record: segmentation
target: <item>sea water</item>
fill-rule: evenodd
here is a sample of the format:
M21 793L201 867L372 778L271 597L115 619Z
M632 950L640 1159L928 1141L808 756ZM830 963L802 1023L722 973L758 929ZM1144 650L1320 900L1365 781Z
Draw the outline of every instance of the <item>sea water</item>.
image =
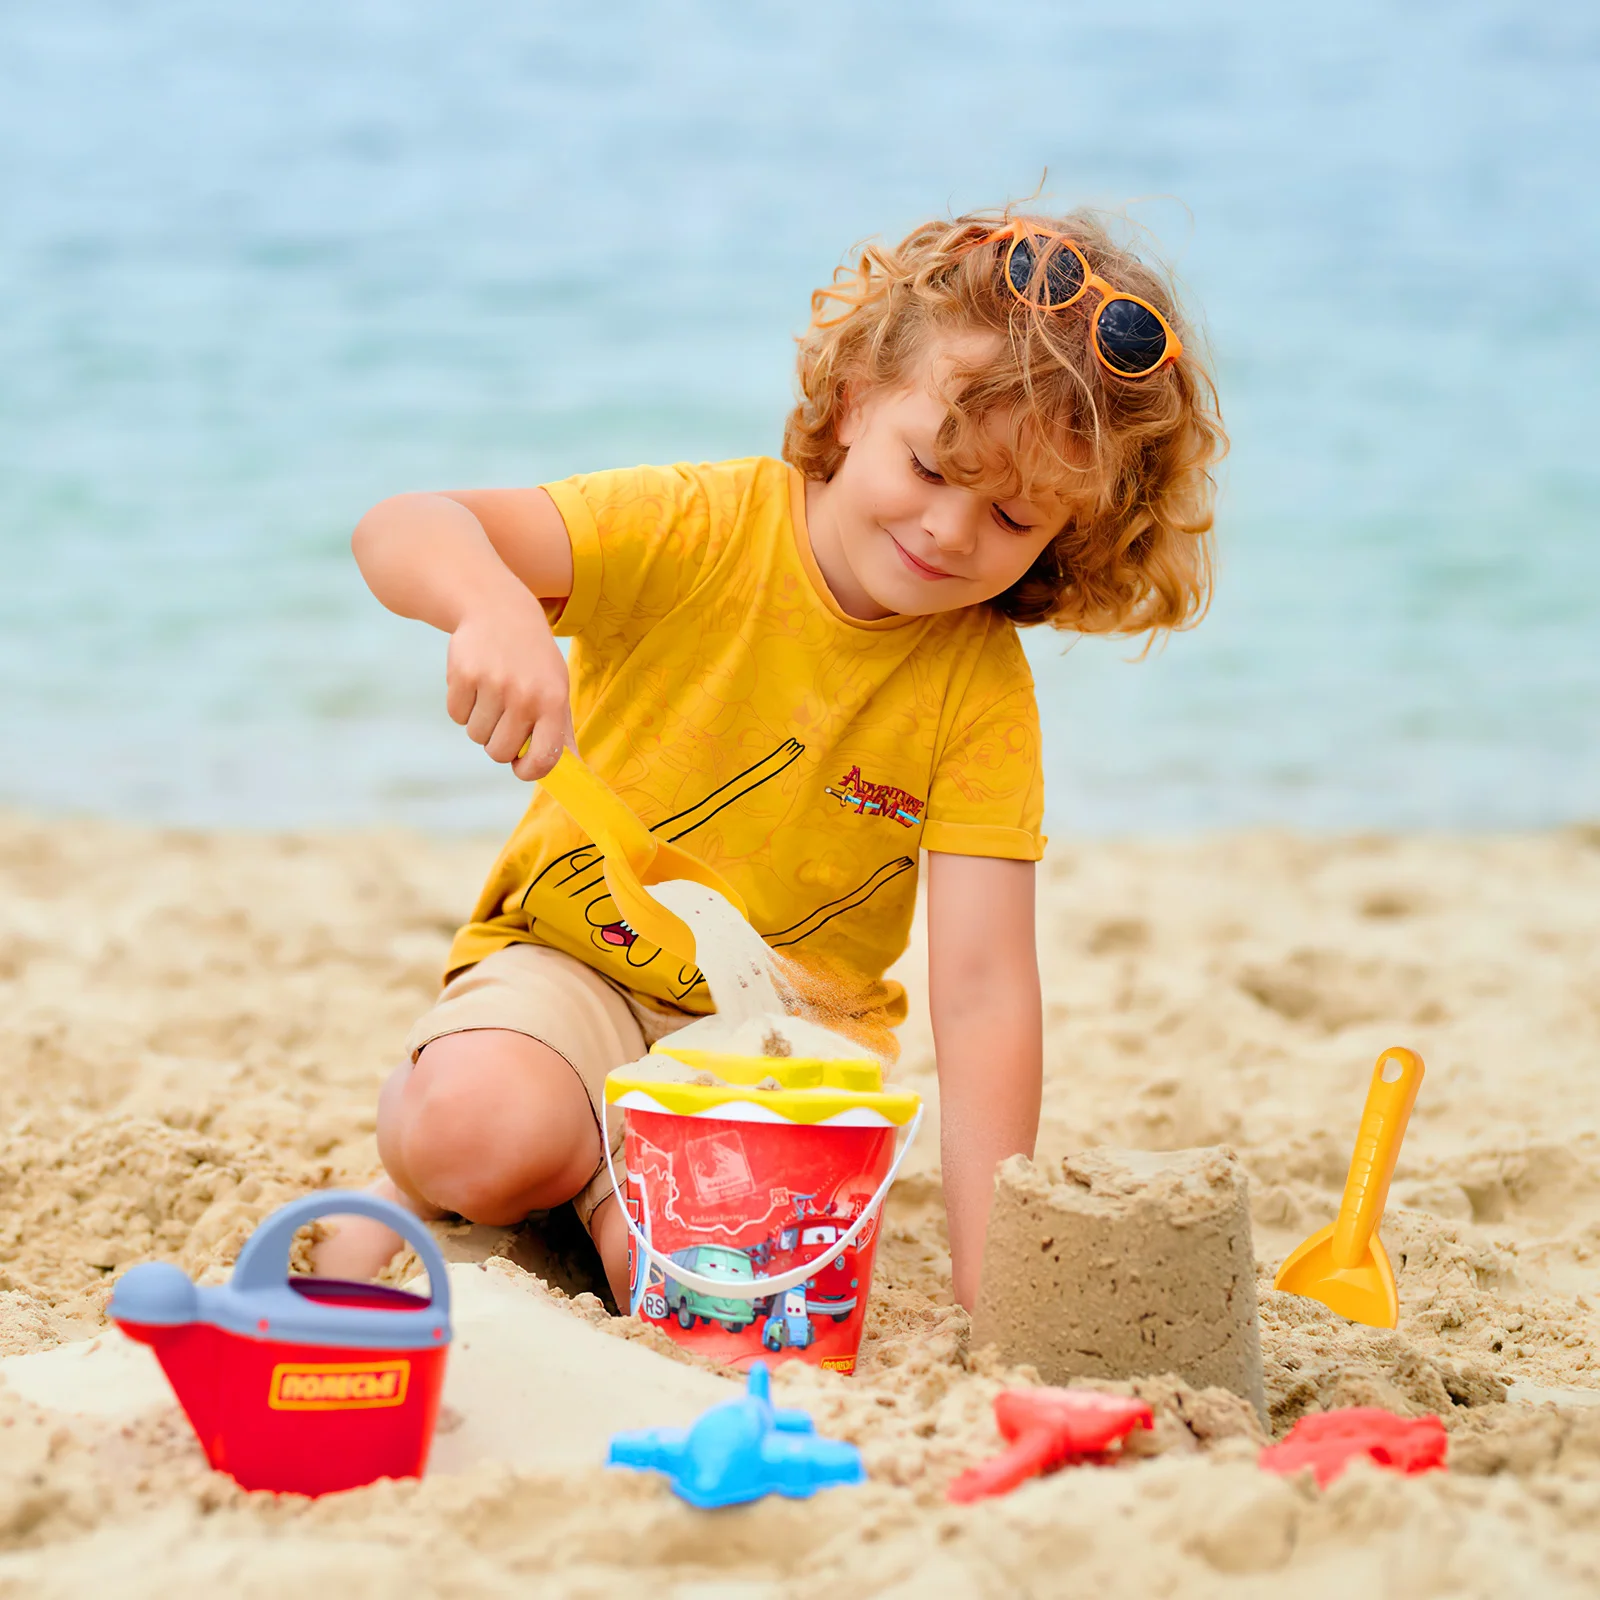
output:
M1577 1L1464 0L1453 7L1143 0L1093 9L1038 0L747 7L627 4L603 17L573 6L276 3L270 6L8 0L0 30L0 803L206 825L412 825L508 832L527 795L444 715L444 640L381 611L351 563L348 532L367 506L398 490L529 483L609 466L777 452L809 296L855 239L1034 190L1123 207L1176 264L1214 350L1233 450L1223 479L1218 600L1203 626L1140 665L1128 645L1027 635L1044 725L1051 833L1269 823L1322 826L1545 824L1600 810L1600 298L1600 197L1590 167L1600 140L1600 11Z

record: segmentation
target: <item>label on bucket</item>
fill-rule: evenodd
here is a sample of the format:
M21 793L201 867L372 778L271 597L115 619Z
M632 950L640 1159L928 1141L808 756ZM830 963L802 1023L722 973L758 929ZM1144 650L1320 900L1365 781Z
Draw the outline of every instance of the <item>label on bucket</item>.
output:
M410 1375L409 1359L375 1363L279 1363L272 1368L267 1405L274 1410L315 1411L370 1409L404 1405Z
M656 1249L701 1277L726 1278L732 1288L816 1262L815 1273L787 1292L756 1297L715 1294L680 1283L658 1264L649 1264L641 1284L639 1254L630 1240L631 1276L640 1315L661 1324L672 1338L712 1358L745 1367L753 1360L798 1358L839 1371L853 1372L862 1333L878 1230L875 1217L848 1250L829 1251L857 1220L887 1171L894 1149L894 1129L737 1122L629 1109L626 1140L627 1204L634 1221Z

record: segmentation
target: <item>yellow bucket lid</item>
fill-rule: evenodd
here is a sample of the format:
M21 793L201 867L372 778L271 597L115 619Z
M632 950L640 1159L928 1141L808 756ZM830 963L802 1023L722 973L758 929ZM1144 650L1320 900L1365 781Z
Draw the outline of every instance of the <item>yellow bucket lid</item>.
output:
M731 1055L672 1045L668 1038L651 1047L650 1059L615 1069L606 1078L605 1100L618 1108L737 1121L861 1127L903 1126L911 1121L921 1104L915 1092L883 1089L880 1063L869 1058L834 1060Z

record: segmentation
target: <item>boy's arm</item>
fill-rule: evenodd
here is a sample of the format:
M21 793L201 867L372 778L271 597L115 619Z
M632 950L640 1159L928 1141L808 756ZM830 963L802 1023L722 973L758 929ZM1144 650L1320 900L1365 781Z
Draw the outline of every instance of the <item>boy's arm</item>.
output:
M970 1310L976 1302L996 1164L1013 1153L1032 1155L1038 1126L1042 1083L1042 1013L1035 938L1035 866L1032 862L928 852L929 991L940 1092L941 1158L956 1300Z
M570 540L558 510L542 488L397 495L374 506L356 526L351 545L364 578L378 599L396 614L427 622L451 635L447 672L449 713L496 762L509 763L524 780L543 777L572 738L567 670L540 601L565 597L572 591L573 564Z

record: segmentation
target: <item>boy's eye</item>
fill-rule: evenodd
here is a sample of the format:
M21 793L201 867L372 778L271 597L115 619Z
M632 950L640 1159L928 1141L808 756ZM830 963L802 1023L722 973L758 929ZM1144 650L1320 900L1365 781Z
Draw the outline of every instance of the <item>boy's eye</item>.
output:
M1008 531L1016 533L1023 533L1031 531L1032 525L1017 520L1004 511L1004 509L997 503L992 505L993 514L1001 526ZM923 480L930 483L942 484L946 481L941 474L924 463L913 450L909 458L914 473Z

